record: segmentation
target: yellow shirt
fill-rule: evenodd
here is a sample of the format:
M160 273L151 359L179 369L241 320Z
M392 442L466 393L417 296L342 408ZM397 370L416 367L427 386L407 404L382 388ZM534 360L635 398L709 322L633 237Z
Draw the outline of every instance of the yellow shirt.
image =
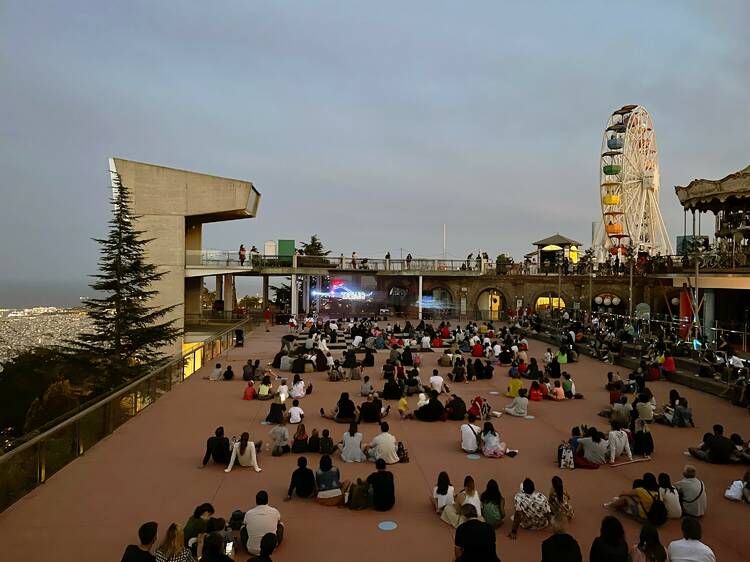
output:
M511 378L508 384L508 388L506 396L514 398L518 396L518 392L523 386L523 380L516 378Z
M398 404L398 410L404 412L408 410L408 401L406 397L407 396L402 396L399 401Z
M652 493L640 487L633 490L638 495L636 500L638 504L639 517L643 519L647 519L647 512L651 509L655 496L659 496L657 492Z

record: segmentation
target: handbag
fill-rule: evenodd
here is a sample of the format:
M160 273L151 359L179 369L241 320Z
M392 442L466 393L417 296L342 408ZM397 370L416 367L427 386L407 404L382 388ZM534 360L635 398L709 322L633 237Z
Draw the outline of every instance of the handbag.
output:
M743 492L744 484L742 480L738 480L733 482L724 492L724 497L730 500L735 501L743 501Z

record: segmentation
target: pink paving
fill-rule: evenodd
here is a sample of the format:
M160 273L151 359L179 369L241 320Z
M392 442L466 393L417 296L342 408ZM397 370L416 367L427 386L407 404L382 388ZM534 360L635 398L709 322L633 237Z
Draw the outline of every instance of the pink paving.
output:
M715 397L680 387L694 409L697 429L654 428L655 460L612 469L560 471L553 462L556 447L574 424L586 423L604 429L606 420L595 415L608 401L603 387L607 366L586 357L568 368L585 400L530 404L531 421L504 416L494 424L510 447L521 449L517 458L468 460L458 447L458 422L426 423L389 417L392 432L408 446L411 463L392 466L396 481L397 505L388 513L325 508L305 499L282 502L297 455L273 458L265 452L260 455L261 474L237 467L228 475L217 465L198 470L205 442L217 425L224 425L229 436L249 431L252 439L268 439L269 427L260 424L270 404L241 400L245 382L209 382L202 379L209 366L200 371L0 515L0 541L3 561L100 562L119 559L126 544L135 542L138 525L147 520L159 521L161 535L172 520L183 524L197 504L208 500L224 518L233 510L253 507L256 490L267 489L273 505L280 509L287 528L285 541L272 557L277 561L300 561L324 558L329 561L452 560L453 530L435 515L429 499L439 470L447 470L458 490L465 475L472 474L481 490L489 478L496 478L509 506L522 478L531 477L546 494L552 475L561 474L577 512L569 530L580 543L585 559L602 517L608 513L601 505L646 471L667 472L677 481L687 459L682 451L699 441L713 423L722 423L728 432L750 433L747 412ZM724 488L744 473L744 467L711 465L694 461L710 495L708 512L703 521L704 539L722 562L744 562L750 549L750 535L746 531L750 507L723 499ZM314 393L302 400L307 430L329 428L338 439L347 427L319 417L320 406L331 407L342 390L356 395L360 382L329 383L322 372L305 376L315 387ZM275 327L271 333L250 333L244 348L232 349L219 360L233 365L238 373L248 357L268 362L279 348L286 327ZM517 542L506 538L511 523L507 520L497 532L498 553L503 562L524 562L539 559L541 542L549 531L520 532ZM507 369L497 370L494 380L455 385L454 390L467 400L478 394L490 397L495 410L510 400L500 396L489 396L489 391L505 389ZM373 472L373 464L357 465L334 460L346 480ZM663 544L680 537L679 521L669 521L660 531ZM639 525L621 516L630 544L637 542ZM650 384L660 404L666 400L670 383ZM436 364L438 353L424 353L423 380ZM378 374L387 354L378 353L375 367L365 370L381 385ZM398 523L396 531L380 532L376 524L389 519ZM530 355L540 357L546 345L532 340ZM376 433L375 425L363 424L360 429L368 440ZM307 455L314 469L320 455ZM249 556L241 551L234 559L245 561Z

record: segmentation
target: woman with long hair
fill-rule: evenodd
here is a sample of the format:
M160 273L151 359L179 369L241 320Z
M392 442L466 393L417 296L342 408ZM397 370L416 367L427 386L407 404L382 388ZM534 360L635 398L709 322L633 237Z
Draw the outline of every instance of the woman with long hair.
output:
M438 476L436 485L433 490L433 501L437 512L441 514L447 505L453 505L454 499L454 488L451 484L449 476L447 472L441 471Z
M182 527L176 523L172 523L168 528L162 542L155 552L155 558L157 562L196 562L190 550L184 546L184 536Z
M491 422L485 422L482 433L482 452L486 457L495 458L500 458L506 455L507 448L505 443L500 441L500 438Z
M356 422L351 422L347 431L343 434L342 443L341 457L344 462L362 462L367 459L362 449L362 442L363 438L362 433L358 432L358 426Z
M480 495L481 509L481 514L487 524L495 529L501 526L505 515L505 502L498 485L495 479L490 479L487 483L485 491Z
M672 485L670 476L665 473L660 473L658 477L659 492L660 498L666 507L667 513L667 517L670 519L678 519L682 517L682 509L678 492Z
M660 541L658 530L652 525L647 523L641 528L639 543L632 548L630 562L665 562L667 559L667 553Z
M242 432L240 439L233 444L230 460L225 472L230 472L236 461L240 466L247 467L252 467L257 473L262 469L258 466L256 452L260 449L261 443L256 444L250 441L250 437L248 432Z
M302 379L299 374L295 374L293 380L292 386L290 390L290 397L298 399L299 398L303 398L306 394L305 382Z
M316 487L318 491L317 496L317 503L326 506L334 506L343 505L345 498L345 494L350 485L349 481L341 482L339 469L333 465L330 455L323 455L320 460L319 468L315 474Z
M620 521L615 517L610 515L603 518L601 524L599 536L595 538L591 546L589 560L591 562L629 562L629 550L625 538L624 529Z
M299 423L297 427L296 431L293 437L292 442L291 453L302 453L307 452L308 436L307 436L305 427L303 423Z
M550 506L553 516L558 515L565 517L569 521L573 518L574 512L573 508L570 502L570 498L567 492L564 488L562 479L558 476L554 476L552 479L552 487L548 496Z

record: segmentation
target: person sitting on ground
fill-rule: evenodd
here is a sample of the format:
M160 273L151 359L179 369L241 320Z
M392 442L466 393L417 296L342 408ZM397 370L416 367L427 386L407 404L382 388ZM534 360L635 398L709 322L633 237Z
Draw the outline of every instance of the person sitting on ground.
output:
M380 426L381 432L373 438L369 445L364 448L364 452L369 460L374 461L382 459L388 464L394 464L399 462L399 458L397 452L397 440L389 431L389 426L387 422L381 422Z
M505 412L510 415L517 417L526 417L528 414L528 398L526 398L526 389L522 388L518 391L518 396L514 398L510 405L505 408Z
M227 542L223 532L215 531L207 534L203 543L202 555L200 557L200 562L234 562L234 559L228 556L225 551ZM218 520L220 521L226 523L224 520Z
M231 365L228 365L226 369L223 373L222 375L223 379L228 381L233 379L234 377L234 373Z
M519 374L512 374L507 387L506 397L514 398L518 396L519 391L523 388L523 382Z
M127 546L123 554L121 562L154 562L155 558L151 551L157 538L158 524L152 521L142 524L138 529L139 544L132 544Z
M292 440L291 452L296 454L303 453L307 452L308 437L306 431L305 425L303 423L299 423L296 430Z
M485 457L492 458L502 458L508 453L506 444L500 440L500 436L495 430L491 422L487 421L484 425L481 436L482 447L482 451ZM514 456L514 453L509 456Z
M466 505L472 505L478 515L481 513L481 501L479 492L476 489L474 480L472 476L467 475L464 480L464 488L455 497L453 503L445 506L441 515L441 519L454 527L458 527L463 522L462 511L462 507Z
M196 539L200 536L206 533L208 522L215 511L213 507L210 503L203 503L196 507L192 515L187 521L184 527L180 529L184 539L184 546L189 546L191 539Z
M312 470L307 466L308 462L306 457L302 456L297 458L297 469L292 474L289 489L285 501L291 500L295 492L298 497L303 498L309 498L315 493L315 476Z
M386 470L386 462L382 459L378 459L375 464L377 471L368 475L367 482L370 486L371 502L376 511L388 511L395 505L395 487L393 473Z
M628 397L623 395L617 404L616 402L612 407L610 415L610 421L619 423L621 427L629 427L631 423L633 413L633 409L628 405Z
M338 423L350 423L356 419L356 414L354 402L350 398L348 392L343 392L340 397L334 410L327 414L325 412L323 408L321 408L320 412L323 417L334 420Z
M273 403L269 406L269 412L265 420L266 424L278 424L285 416L286 407L282 400L280 395L276 395L273 399Z
M294 399L291 407L287 415L288 420L290 424L297 424L301 423L304 418L304 412L299 405L299 400Z
M318 439L318 450L316 452L323 454L333 455L338 449L338 447L330 436L330 432L328 429L324 429L321 435ZM310 440L314 441L317 430L313 430L311 438L308 442L308 452L315 452L310 446Z
M268 400L272 399L274 395L273 388L270 375L265 375L258 389L257 400Z
M474 561L491 562L499 562L496 551L496 538L494 529L485 522L478 519L478 511L475 505L467 504L461 507L461 517L463 521L456 530L454 545L454 552L455 562L470 562Z
M289 392L289 396L292 398L303 398L306 394L306 390L305 383L302 379L299 374L295 374L294 377L291 389Z
M362 433L358 432L357 423L352 422L349 427L348 431L343 434L342 442L341 459L345 462L362 462L366 460L366 458L362 450L362 442L363 438Z
M404 384L405 391L408 396L421 392L423 387L420 379L419 372L419 368L414 368L409 371L407 377Z
M564 488L562 479L558 476L554 476L551 481L552 487L549 493L548 498L552 515L553 517L558 516L565 517L568 521L572 520L574 513L569 494Z
M527 477L523 482L520 491L514 496L514 506L515 512L513 518L513 526L511 531L508 536L513 540L517 538L517 533L519 528L534 530L535 529L541 529L548 526L551 515L551 509L547 497L542 493L535 490L534 482Z
M372 349L367 349L365 353L365 355L362 362L362 366L365 367L373 367L375 363L375 360Z
M244 391L243 396L243 400L251 400L255 399L257 395L257 391L254 386L254 383L251 379Z
M217 464L226 465L229 461L231 453L229 439L224 434L224 429L222 425L215 430L215 435L207 439L206 451L202 461L201 468L205 467L210 459L213 459Z
M704 483L697 478L697 470L695 466L691 465L685 465L683 469L683 478L674 484L679 495L682 509L685 516L700 518L705 514L707 506L707 493Z
M611 420L611 430L608 435L607 441L608 447L608 456L610 465L615 463L615 459L623 455L627 455L629 461L633 461L633 458L629 442L629 437L617 420Z
M281 420L269 433L272 440L271 446L272 448L272 456L278 456L290 452L289 439L289 434L287 429L284 424L283 416Z
M736 447L732 441L724 436L724 427L718 423L713 426L713 434L705 434L702 446L697 448L690 447L688 451L691 455L701 460L715 464L724 464L729 463Z
M284 526L282 521L280 512L275 508L269 505L269 499L267 491L261 490L256 493L256 506L246 512L240 534L242 542L246 545L248 552L252 555L258 556L261 552L261 541L267 533L271 533L275 535L277 544L281 544L284 536Z
M617 498L611 502L605 503L604 507L620 511L625 514L643 522L648 520L648 515L656 499L660 499L659 494L659 488L656 476L652 473L644 473L643 478L634 480L632 489L621 493Z
M468 423L464 423L460 427L461 447L464 452L471 454L477 453L480 448L481 439L480 436L481 428L475 424L477 418L473 413L468 415Z
M385 383L382 394L383 400L398 400L403 392L403 386L397 382L395 378L388 378Z
M716 557L711 548L701 542L702 534L702 529L699 520L691 517L686 517L682 519L681 527L683 538L678 540L672 541L667 548L668 558L669 562L716 562Z
M219 363L217 363L214 368L211 372L208 377L208 380L213 381L217 381L221 379L222 371L222 365Z
M384 414L391 409L389 405L384 413L382 405L379 399L376 399L375 393L372 393L367 396L367 400L357 407L359 410L358 423L379 423Z
M449 476L445 470L439 473L436 485L433 490L433 494L432 499L437 513L442 515L443 510L448 506L452 506L454 502L454 488L451 484Z
M639 543L631 549L630 558L630 562L667 562L667 553L659 538L658 530L650 524L644 524L640 532Z
M430 391L430 395L428 403L421 406L414 413L415 418L421 421L430 422L440 421L445 419L445 413L443 404L438 400L438 392L434 389Z
M668 519L678 519L682 517L682 508L680 504L680 498L677 489L672 485L670 476L665 473L660 473L658 477L659 495L666 508Z
M549 394L549 398L556 401L561 401L565 400L565 394L560 380L555 380L551 391Z
M161 544L156 550L154 559L158 562L195 562L195 559L191 551L185 546L184 533L183 529L177 523L172 523L168 528L164 538Z
M467 412L466 405L462 398L454 394L452 394L445 405L446 416L448 420L459 421L463 420L465 417Z
M618 387L622 384L622 379L618 371L617 373L609 371L607 374L607 383L605 387L606 390L611 391Z
M602 438L602 434L594 427L590 427L586 432L586 436L579 439L577 449L574 455L575 468L597 469L607 462L608 441Z
M334 506L343 505L345 498L345 494L349 487L349 481L341 482L339 469L333 465L331 457L325 453L320 460L319 468L315 474L316 487L318 491L317 496L317 503L326 506Z
M614 516L609 515L604 517L601 523L600 532L599 536L594 539L591 546L589 558L590 562L629 562L629 551L625 536L624 529L620 521Z
M261 468L258 466L256 453L261 450L262 442L256 444L250 440L249 432L242 432L240 440L234 443L232 449L231 457L225 472L230 472L235 463L243 467L250 467L254 468L255 472L260 472Z
M438 369L434 369L432 375L429 380L429 384L431 388L439 394L443 392L448 392L447 387L444 383L443 377L439 375Z
M544 396L541 390L541 387L539 382L535 380L531 384L529 391L529 401L544 401Z
M529 361L528 367L525 372L521 373L523 378L533 380L537 380L543 375L539 368L536 358L532 357Z
M481 515L485 522L494 529L498 528L502 525L505 514L505 502L497 482L491 478L487 483L485 490L480 496L481 508Z
M360 386L360 396L365 397L369 396L374 390L372 385L370 382L370 376L365 375L362 383Z
M574 537L567 533L567 528L568 520L563 516L557 515L552 517L550 526L553 534L542 542L541 548L542 554L541 562L582 562L582 556L579 544Z
M564 392L565 398L570 399L576 398L576 389L575 384L571 376L568 372L562 372L562 387Z

